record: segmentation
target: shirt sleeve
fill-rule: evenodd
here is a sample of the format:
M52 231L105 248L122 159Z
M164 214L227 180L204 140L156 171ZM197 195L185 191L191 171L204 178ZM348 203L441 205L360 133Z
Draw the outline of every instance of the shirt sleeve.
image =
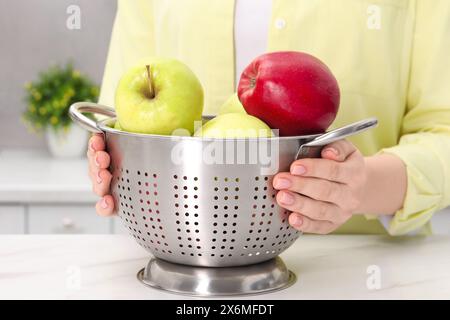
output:
M152 2L151 0L119 0L107 57L107 59L100 92L99 103L108 106L114 107L114 97L117 84L124 71L145 57L153 55L154 33Z
M398 145L381 151L393 154L402 159L406 166L408 180L406 197L402 209L398 211L388 223L387 230L391 235L400 235L409 233L427 226L434 212L450 205L450 61L449 57L450 49L450 2L446 0L418 0L416 4L416 16L414 36L411 57L410 75L407 102L407 108L401 130L401 138Z

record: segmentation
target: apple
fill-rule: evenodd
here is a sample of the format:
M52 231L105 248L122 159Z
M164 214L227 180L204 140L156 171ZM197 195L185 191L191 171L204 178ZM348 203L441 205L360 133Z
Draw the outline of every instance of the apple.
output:
M246 114L246 112L243 106L239 100L236 92L233 95L229 97L219 109L219 115L229 113L242 113Z
M271 130L264 122L257 118L243 113L227 113L216 117L204 124L194 135L198 137L217 138L245 138L268 137L274 136Z
M115 129L121 131L122 129L119 122L117 121L116 121L113 127Z
M195 74L182 62L172 59L154 57L146 59L126 72L119 81L116 91L115 104L118 122L122 130L137 133L165 135L170 135L177 129L186 129L192 134L194 130L194 122L202 120L203 102L203 89Z
M246 68L241 76L238 87L238 96L248 114L255 116L267 123L273 129L279 129L280 136L292 136L321 133L325 131L336 117L340 100L340 93L337 81L327 66L318 59L306 53L289 51L283 51L264 54L258 57Z

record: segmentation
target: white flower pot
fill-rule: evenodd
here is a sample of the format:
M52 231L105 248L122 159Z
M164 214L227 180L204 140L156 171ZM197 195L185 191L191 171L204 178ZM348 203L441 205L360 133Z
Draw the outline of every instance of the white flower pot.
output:
M55 130L51 127L47 127L46 132L46 138L48 147L50 152L54 157L63 158L72 158L81 157L85 155L87 150L87 145L89 133L87 131L76 125L71 125L66 129Z

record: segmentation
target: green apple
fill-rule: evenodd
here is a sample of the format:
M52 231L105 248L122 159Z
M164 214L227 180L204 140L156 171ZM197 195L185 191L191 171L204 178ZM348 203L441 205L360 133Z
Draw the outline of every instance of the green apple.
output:
M198 137L217 138L244 138L267 137L273 136L271 129L264 122L257 118L243 113L229 113L220 115L209 121L200 128L194 135Z
M114 129L121 131L122 129L120 125L119 121L116 121L114 125Z
M202 120L203 102L203 89L195 74L184 64L174 59L160 58L146 58L136 66L128 70L121 78L116 89L115 104L118 121L122 130L130 132L165 135L171 135L176 129L184 129L192 134L194 130L194 122Z
M219 115L229 113L242 113L246 114L246 112L243 106L239 100L237 95L235 92L233 95L229 97L219 109Z

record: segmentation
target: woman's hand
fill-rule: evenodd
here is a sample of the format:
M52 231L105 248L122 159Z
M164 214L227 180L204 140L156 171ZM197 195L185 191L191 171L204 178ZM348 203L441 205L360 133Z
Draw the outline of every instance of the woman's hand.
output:
M279 205L292 212L289 217L289 223L298 230L308 233L326 234L332 232L348 220L353 214L357 212L363 200L363 193L367 178L364 158L354 145L345 140L340 140L322 148L322 158L316 159L301 159L292 163L289 173L285 172L277 174L273 181L274 188L278 190L277 201Z
M104 151L105 149L105 143L101 134L97 134L90 137L87 155L89 163L89 175L93 185L93 191L102 198L96 203L96 210L99 215L104 216L108 216L113 214L114 206L114 202L112 196L108 194L110 189L110 183L113 175L108 170L110 163L110 157L108 153Z

